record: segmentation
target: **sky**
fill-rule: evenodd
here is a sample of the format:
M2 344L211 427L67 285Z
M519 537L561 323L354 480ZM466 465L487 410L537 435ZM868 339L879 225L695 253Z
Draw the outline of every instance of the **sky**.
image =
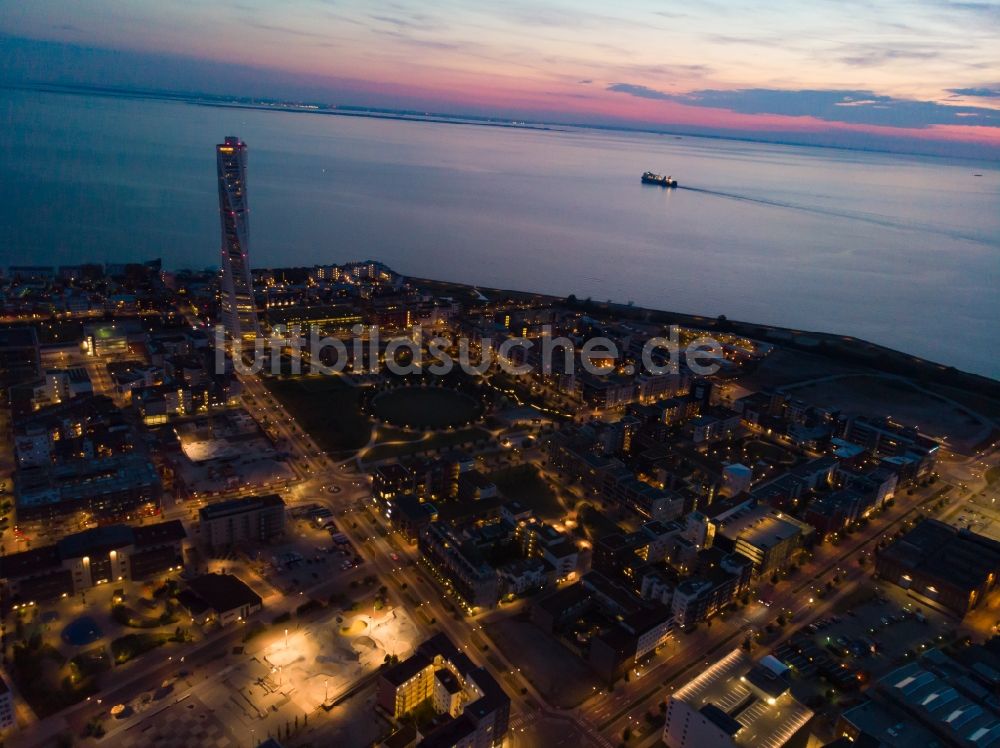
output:
M479 0L219 0L197 3L186 0L0 0L0 76L5 80L93 84L318 101L330 104L412 109L587 124L616 125L839 145L1000 158L1000 1L914 0L910 2L849 0L702 1Z

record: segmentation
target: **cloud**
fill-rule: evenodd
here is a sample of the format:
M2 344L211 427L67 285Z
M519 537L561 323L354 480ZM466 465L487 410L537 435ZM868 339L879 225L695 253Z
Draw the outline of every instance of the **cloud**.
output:
M765 114L798 117L812 117L830 122L918 129L939 125L955 124L1000 127L1000 111L983 107L953 106L930 101L899 99L863 90L785 90L773 89L699 90L681 94L673 94L636 84L616 83L606 87L611 91L645 99L667 101L693 106L724 109L743 114Z
M898 49L871 49L861 52L841 57L840 61L847 65L855 67L871 67L889 62L902 61L926 61L940 58L943 54L938 50Z
M944 0L940 3L946 10L963 12L993 18L1000 19L1000 5L987 2L955 2L951 0Z
M248 26L265 31L307 38L326 39L329 35L294 28L265 23L253 22L247 22Z
M677 96L656 90L643 85L620 83L608 85L607 90L615 92L622 93L641 98L658 100L673 101L679 100Z
M969 88L956 88L946 89L951 93L962 96L986 98L1000 98L1000 87L996 88L975 87Z
M442 25L436 21L429 15L421 13L410 13L393 15L387 14L370 14L369 18L374 21L396 27L400 29L423 31L441 30Z

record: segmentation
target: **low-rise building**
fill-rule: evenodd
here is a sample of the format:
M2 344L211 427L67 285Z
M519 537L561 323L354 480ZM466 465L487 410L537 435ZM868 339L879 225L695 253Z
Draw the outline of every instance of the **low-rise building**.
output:
M416 542L422 530L430 524L438 520L438 509L432 502L422 501L414 494L404 494L382 502L384 506L384 513L391 525L401 533L410 542Z
M916 745L989 746L1000 740L1000 710L995 695L1000 676L997 669L1000 665L993 643L972 646L949 654L937 649L928 650L918 661L903 665L877 681L873 700L845 712L838 725L838 732L863 743L863 738L878 741L878 745L907 747Z
M881 578L907 590L908 595L930 606L951 611L962 616L980 605L988 593L995 588L1000 572L1000 542L964 529L959 529L933 519L925 519L913 529L880 552L876 562L876 572Z
M177 597L188 610L193 620L200 624L216 621L223 626L239 621L244 621L262 609L262 598L250 587L235 575L214 573L199 576L189 581L185 590Z

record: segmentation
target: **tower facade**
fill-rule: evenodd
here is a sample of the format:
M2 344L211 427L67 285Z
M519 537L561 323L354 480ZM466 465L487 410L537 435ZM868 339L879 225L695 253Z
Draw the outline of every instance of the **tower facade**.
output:
M249 257L249 213L247 205L246 184L247 146L237 136L226 136L225 142L216 146L221 228L221 268L220 287L221 319L229 336L235 341L254 340L259 334L259 325L255 307Z

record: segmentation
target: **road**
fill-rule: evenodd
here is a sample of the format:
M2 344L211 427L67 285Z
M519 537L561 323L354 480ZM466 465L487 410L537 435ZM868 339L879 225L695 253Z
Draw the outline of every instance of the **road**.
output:
M755 657L763 656L809 623L825 616L863 580L870 575L872 568L870 562L861 568L855 560L863 554L870 554L881 537L907 522L926 504L933 503L953 488L939 485L935 489L899 502L882 516L840 546L824 545L818 549L811 563L804 565L794 579L782 582L768 593L771 611L791 611L795 625L787 625L778 639L754 650ZM636 682L619 686L630 695L613 716L598 722L597 726L608 739L620 740L624 729L642 723L645 712L659 711L659 704L674 690L693 676L697 667L710 664L714 659L742 643L749 630L741 619L727 624L714 623L705 633L710 635L695 638L681 645L681 650ZM841 579L834 593L820 600L816 590L835 574ZM589 716L603 714L588 701L582 708Z
M607 748L620 742L624 728L644 724L644 713L656 710L669 692L690 678L698 666L711 663L783 610L793 620L775 640L757 649L762 655L792 635L799 628L827 614L870 573L871 566L860 567L854 560L862 553L870 553L880 537L905 523L921 507L938 499L938 489L952 490L943 485L898 498L896 505L838 546L819 547L812 561L794 578L764 592L770 606L755 604L725 620L719 619L670 645L665 655L640 669L641 674L608 693L597 693L574 710L555 709L493 643L478 617L468 618L454 613L455 607L444 601L412 547L370 513L370 483L368 477L357 473L351 460L338 462L322 451L273 397L259 375L238 374L252 415L269 429L290 455L300 481L288 491L288 503L310 501L327 505L338 518L338 525L367 563L357 573L376 574L389 590L390 603L408 608L414 621L427 633L441 629L476 662L480 662L507 691L511 699L511 746L555 745L568 740ZM177 674L178 662L145 660L134 676L117 681L114 690L101 695L105 705L125 701ZM997 461L997 449L966 460L955 460L946 466L960 499L975 495L986 468ZM205 668L236 643L242 632L236 629L220 631L184 652L186 668ZM93 704L83 703L62 713L71 724L82 725L93 712ZM841 580L835 592L821 600L813 591L835 573ZM292 609L302 601L299 596L288 596L267 611L269 615ZM655 730L639 739L641 745L652 744L659 736ZM330 583L320 583L306 592L317 594ZM944 514L956 513L961 502L952 502Z
M491 655L483 664L512 695L512 721L520 726L544 717L572 717L570 724L595 734L594 745L618 744L624 728L640 724L646 711L656 710L666 694L690 676L695 668L741 643L750 631L759 630L770 613L789 612L795 623L767 647L767 652L816 618L823 617L870 573L870 565L863 568L852 562L862 553L870 555L879 539L911 518L921 507L937 499L946 486L938 485L935 489L918 491L914 497L900 496L895 506L839 546L822 546L794 580L783 582L768 593L770 610L751 609L751 614L718 621L679 642L666 658L642 670L642 675L618 686L613 693L599 693L568 714L548 704L542 694L506 660L476 619L454 617L443 603L435 586L417 570L414 550L365 512L351 511L357 526L343 529L393 591L397 601L407 605L407 591L428 616L478 661L485 659L472 654L478 644L480 654L484 644ZM311 478L322 476L343 487L342 496L321 495L322 501L336 511L368 498L345 463L315 462L323 454L279 406L257 377L241 377L248 392L269 402L267 413L313 471ZM820 602L811 589L836 573L841 580L836 592ZM959 474L976 460L957 461L950 467ZM988 463L997 456L995 451L977 458Z

